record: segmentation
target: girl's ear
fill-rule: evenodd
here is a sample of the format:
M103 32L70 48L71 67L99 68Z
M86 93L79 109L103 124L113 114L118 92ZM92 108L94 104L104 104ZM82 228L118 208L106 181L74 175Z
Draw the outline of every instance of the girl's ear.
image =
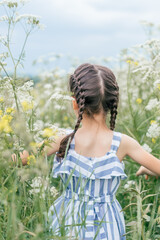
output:
M75 97L73 97L74 99L72 101L73 109L76 110L78 109L78 105L76 101Z

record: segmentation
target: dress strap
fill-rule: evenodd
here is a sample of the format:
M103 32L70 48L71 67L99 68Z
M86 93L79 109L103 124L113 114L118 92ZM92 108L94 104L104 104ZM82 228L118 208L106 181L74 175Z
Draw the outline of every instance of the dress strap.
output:
M113 139L112 140L111 151L116 153L119 147L121 140L122 134L120 132L116 132L114 131Z

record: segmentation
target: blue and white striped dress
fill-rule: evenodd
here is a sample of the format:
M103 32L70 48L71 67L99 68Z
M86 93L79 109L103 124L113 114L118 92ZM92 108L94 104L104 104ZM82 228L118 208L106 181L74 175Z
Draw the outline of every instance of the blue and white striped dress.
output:
M62 225L61 219L65 217L66 233L66 237L74 237L72 239L97 240L101 239L110 240L126 240L125 233L125 224L123 211L121 211L122 208L115 196L117 190L120 184L120 179L126 179L127 177L124 171L124 162L119 160L116 153L120 143L122 134L119 132L113 131L113 136L110 150L104 156L95 158L83 156L75 152L75 140L73 138L65 159L60 163L55 155L52 172L52 176L55 178L60 175L64 186L65 184L64 190L61 196L57 198L51 206L48 213L50 231L53 231L53 235L61 236L60 232L60 228ZM68 133L69 133L74 130L69 130Z

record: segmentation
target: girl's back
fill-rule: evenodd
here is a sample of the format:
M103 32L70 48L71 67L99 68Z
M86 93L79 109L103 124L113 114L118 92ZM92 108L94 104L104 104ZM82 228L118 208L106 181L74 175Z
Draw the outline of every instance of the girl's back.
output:
M101 129L95 130L97 129L91 130L90 128L86 129L80 128L79 128L74 136L75 146L75 152L79 154L84 156L93 158L96 157L100 157L106 155L106 153L110 151L114 133L114 131L110 130L106 127L104 127L100 130ZM122 147L120 146L117 151L117 155L121 162L124 157L124 152Z

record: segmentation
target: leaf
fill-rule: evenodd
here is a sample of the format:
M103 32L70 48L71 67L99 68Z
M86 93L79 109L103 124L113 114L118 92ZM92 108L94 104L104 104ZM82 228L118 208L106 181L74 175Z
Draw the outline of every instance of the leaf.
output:
M132 137L136 139L136 137L131 131L125 124L122 124L123 126Z
M160 217L158 217L154 219L155 222L159 224L160 224Z
M144 211L144 214L148 214L146 213L150 212L150 206L153 204L151 203L149 204L148 205Z
M136 230L133 230L129 231L122 235L124 236L128 235L128 234L136 232L134 231Z
M148 198L149 197L154 196L159 194L150 194L146 196L142 199L142 201Z
M137 190L133 188L129 188L128 191L132 191L136 193L137 195L141 195L140 194Z
M143 217L147 222L149 222L151 217L146 214L144 214Z
M139 194L141 194L150 190L151 189L149 189L141 191L141 193Z
M130 203L130 204L124 207L120 212L126 210L129 206L133 205L137 205L137 203Z
M129 222L125 225L127 226L131 226L136 225L136 221L132 221L130 222Z

